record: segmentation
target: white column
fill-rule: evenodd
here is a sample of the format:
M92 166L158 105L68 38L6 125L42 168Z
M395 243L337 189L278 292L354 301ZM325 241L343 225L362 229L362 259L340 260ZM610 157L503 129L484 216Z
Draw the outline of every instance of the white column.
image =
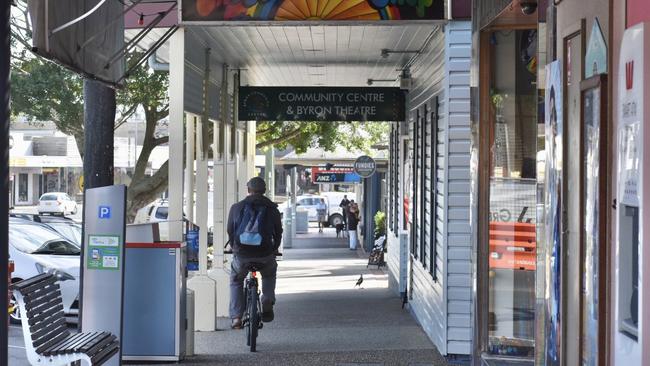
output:
M235 179L230 154L229 117L226 112L230 101L228 94L228 72L227 65L223 65L222 73L221 96L221 121L215 122L213 146L214 150L214 189L213 194L214 214L214 258L213 267L207 275L216 282L216 317L229 317L230 292L229 285L230 264L224 261L231 256L224 256L223 248L228 238L227 231L227 222L229 210L232 203L232 199L234 183L229 183ZM222 134L224 139L219 139Z
M209 225L208 220L208 162L206 154L197 154L196 190L196 212L195 221L200 228L199 237L199 272L202 276L207 274L207 242ZM202 127L203 121L197 117L197 122L196 145L198 149L202 147L203 130Z
M180 27L172 36L170 40L170 49L175 51L170 53L169 97L170 101L169 120L169 159L168 168L169 172L168 176L169 188L169 220L173 222L169 228L169 240L176 241L183 241L183 230L181 222L182 218L183 202L183 144L184 98L184 28Z
M273 202L275 199L275 161L274 148L272 145L268 147L266 154L265 165L265 178L267 185L267 195Z
M188 115L185 124L186 144L185 142L186 151L185 160L186 158L185 169L185 180L184 191L185 207L184 211L185 215L190 222L194 222L194 197L195 175L194 171L195 163L195 125L197 117L193 115Z
M207 176L208 171L207 156L201 153L197 154L196 178L196 214L194 218L195 223L199 226L199 272L188 280L188 288L192 289L195 293L195 329L198 331L214 331L216 328L216 284L214 280L207 275L207 240L208 222L207 218L208 214L208 185ZM197 118L196 139L196 145L197 149L201 149L202 141L202 123L201 119Z

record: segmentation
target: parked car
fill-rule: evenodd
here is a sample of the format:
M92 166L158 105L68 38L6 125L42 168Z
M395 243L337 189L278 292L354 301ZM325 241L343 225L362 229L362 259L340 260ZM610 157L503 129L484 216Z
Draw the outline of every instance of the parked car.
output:
M69 241L50 229L39 223L17 218L9 218L9 255L15 263L15 268L11 279L12 283L38 275L45 272L52 273L58 278L63 302L63 311L73 322L78 315L78 303L79 287L80 247ZM10 315L10 322L19 323L21 318L17 306ZM12 306L16 300L12 298Z
M61 192L49 192L42 195L39 200L38 211L41 215L46 213L64 215L69 214L76 215L78 208L76 202L65 193Z
M159 199L138 210L134 219L134 224L139 224L151 222L164 222L168 220L169 210L169 204L167 200ZM168 238L168 233L169 229L167 224L160 224L159 229L160 237L165 239ZM212 246L213 242L213 234L212 230L208 230L208 246ZM209 224L211 221L210 217L208 217ZM187 221L183 213L184 220Z
M39 215L23 213L12 213L10 216L40 223L53 230L65 238L80 247L81 243L82 228L81 224L67 217L60 217Z
M343 214L342 209L339 205L345 195L347 195L349 199L354 198L355 194L354 193L340 192L321 192L321 196L325 198L328 205L329 212L329 216L328 225L333 226L343 223Z
M338 207L338 203L332 202L326 196L318 195L301 195L296 198L296 207L306 208L308 212L309 221L314 222L318 220L317 209L316 211L317 204L320 199L324 199L328 209L327 208L328 225L333 226L343 222L343 217L341 213L341 209ZM283 214L290 202L286 201L278 205L281 214Z

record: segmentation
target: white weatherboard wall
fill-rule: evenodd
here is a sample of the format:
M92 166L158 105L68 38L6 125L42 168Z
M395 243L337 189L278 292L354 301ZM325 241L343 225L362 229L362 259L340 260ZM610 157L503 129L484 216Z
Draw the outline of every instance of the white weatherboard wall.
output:
M425 195L417 199L426 206L417 219L416 228L424 227L422 235L417 229L415 246L415 256L411 256L411 281L409 285L409 305L415 317L442 354L470 354L472 329L471 316L471 252L469 222L470 93L469 88L471 49L471 22L452 21L438 31L428 46L411 69L414 85L409 94L409 127L411 142L409 149L413 150L415 111L419 109L421 114L425 107L430 114L436 107L438 115L437 129L428 121L424 133L426 137L424 165L416 176L424 173ZM399 239L391 232L389 236L389 251L387 259L391 286L397 292L397 277L399 273ZM403 177L399 175L400 192L395 203L400 206L399 220L403 219L402 208ZM433 239L435 244L435 280L430 257ZM435 174L429 157L435 152L436 161ZM436 200L435 219L431 213L432 199ZM437 146L432 146L432 134L436 134ZM438 105L435 107L434 96L438 96ZM400 158L409 152L399 151Z

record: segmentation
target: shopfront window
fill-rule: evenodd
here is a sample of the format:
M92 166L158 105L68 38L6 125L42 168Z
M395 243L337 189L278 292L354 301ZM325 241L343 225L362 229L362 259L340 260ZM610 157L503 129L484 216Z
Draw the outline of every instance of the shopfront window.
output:
M20 173L18 177L18 197L20 202L27 202L28 200L28 174L22 173Z
M536 256L537 144L539 134L537 112L537 32L533 30L507 30L490 33L490 96L489 177L489 239L483 245L489 246L488 338L488 352L494 355L533 357L535 344L535 302Z

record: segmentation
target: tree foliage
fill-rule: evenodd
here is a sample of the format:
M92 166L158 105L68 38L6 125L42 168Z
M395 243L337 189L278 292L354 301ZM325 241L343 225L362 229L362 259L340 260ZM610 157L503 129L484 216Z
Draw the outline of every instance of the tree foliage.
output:
M314 122L292 121L284 122L266 121L257 123L257 148L264 148L271 146L281 149L292 147L299 153L303 153L309 148L318 147L328 151L333 151L339 146L349 150L359 150L368 152L374 145L385 141L390 127L387 123L375 122Z
M12 110L14 114L21 114L35 121L52 121L61 132L75 137L80 153L83 154L84 128L83 95L83 79L70 71L40 58L30 58L14 63L12 77ZM158 126L169 114L168 91L169 87L168 74L163 72L154 72L144 65L137 68L126 81L124 88L117 92L118 114L115 123L115 128L119 127L140 108L144 111L146 125L142 149L135 166L128 192L128 216L132 219L139 208L151 202L168 188L168 161L151 176L146 174L148 162L154 149L168 142L168 136L158 134ZM343 123L319 122L262 122L257 125L257 148L265 148L272 146L281 149L293 146L299 154L311 147L318 147L332 152L339 146L349 150L369 151L374 144L383 142L388 134L388 125L384 123L363 123L359 122Z

